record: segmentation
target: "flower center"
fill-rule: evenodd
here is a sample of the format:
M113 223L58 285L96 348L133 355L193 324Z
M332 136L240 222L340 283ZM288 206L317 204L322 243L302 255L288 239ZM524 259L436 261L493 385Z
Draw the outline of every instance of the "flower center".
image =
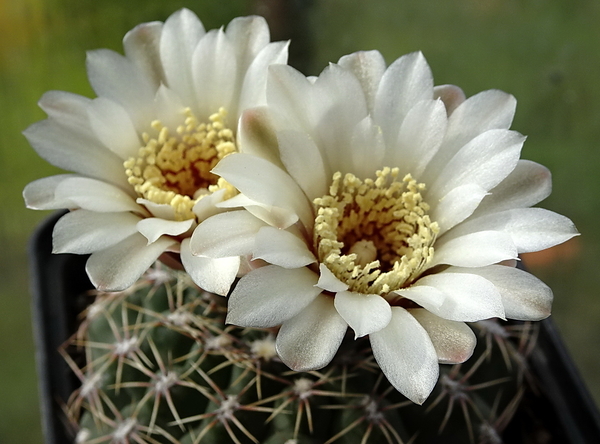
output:
M359 293L384 295L410 284L431 260L434 253L433 245L440 226L428 216L429 205L422 199L421 193L426 185L417 183L410 174L398 181L399 170L386 167L376 173L376 180L369 179L361 180L350 174L343 176L339 171L334 174L329 194L314 200L317 213L314 232L314 239L319 261L327 266L338 279L349 285L349 289Z
M223 188L227 189L228 197L236 193L233 187L210 172L215 165L225 156L236 151L233 132L224 123L226 112L224 108L209 117L209 123L200 123L189 107L185 112L185 122L176 129L176 134L172 134L160 121L154 121L151 125L157 134L154 138L147 133L143 133L144 146L139 149L138 156L129 158L124 164L128 180L140 197L157 204L166 204L173 207L176 220L187 220L195 217L192 209L196 202L206 195Z

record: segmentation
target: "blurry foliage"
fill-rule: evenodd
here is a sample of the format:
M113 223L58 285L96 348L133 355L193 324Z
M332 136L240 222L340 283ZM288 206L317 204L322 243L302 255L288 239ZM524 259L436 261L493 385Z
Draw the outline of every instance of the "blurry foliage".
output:
M437 84L452 83L463 87L468 96L493 87L515 94L519 102L513 128L528 135L522 157L540 162L553 170L554 193L542 206L570 216L583 234L575 248L558 251L551 261L530 261L531 270L553 287L555 294L554 315L596 399L600 401L600 322L600 299L594 294L600 286L596 263L600 247L600 231L596 229L596 219L600 213L600 82L600 55L596 46L600 39L600 2L588 0L558 1L528 0L375 0L232 0L225 2L214 0L0 0L0 123L0 213L0 258L2 318L0 322L0 365L0 442L19 444L41 442L27 284L25 244L31 231L45 214L24 209L20 191L31 180L59 172L36 155L20 134L28 125L45 117L35 104L47 89L62 89L92 97L85 73L85 50L106 47L122 52L121 39L130 28L143 21L162 20L184 5L197 13L207 28L219 27L234 17L256 11L271 13L283 4L299 9L308 4L309 31L295 29L298 15L292 15L276 34L292 33L292 53L312 48L312 62L301 67L308 74L316 74L330 61L337 61L341 55L361 49L379 49L389 62L408 52L422 50L431 66Z

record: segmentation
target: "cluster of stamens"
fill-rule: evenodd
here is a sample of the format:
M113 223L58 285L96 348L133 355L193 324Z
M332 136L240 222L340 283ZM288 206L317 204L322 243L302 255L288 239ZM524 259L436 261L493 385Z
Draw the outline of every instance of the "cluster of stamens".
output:
M194 218L193 207L197 201L206 195L223 188L227 188L228 198L236 193L233 187L210 172L215 165L225 156L236 151L233 132L225 124L226 111L222 108L216 113L210 116L209 123L199 122L189 107L185 112L185 122L176 129L176 134L172 134L160 121L152 121L152 127L156 132L155 137L145 132L143 136L144 146L140 148L137 157L132 157L125 161L124 165L128 180L140 197L157 204L168 204L173 208L176 220L185 220Z
M434 251L433 246L439 228L437 223L431 221L428 215L429 206L423 199L421 193L426 185L417 183L410 174L398 181L399 170L386 167L376 173L377 178L361 180L351 174L335 173L328 195L313 200L317 213L314 232L314 241L319 261L327 266L338 279L349 285L349 290L360 293L385 295L390 292L409 285L432 259Z

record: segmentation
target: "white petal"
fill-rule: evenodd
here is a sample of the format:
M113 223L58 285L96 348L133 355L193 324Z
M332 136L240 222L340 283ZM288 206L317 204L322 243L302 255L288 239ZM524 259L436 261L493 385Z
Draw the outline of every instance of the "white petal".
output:
M175 220L175 210L171 205L167 204L158 204L149 200L141 198L137 198L136 201L139 205L143 205L154 217L156 217L167 220Z
M203 37L198 44L192 56L192 70L194 85L196 85L196 100L200 119L205 119L223 107L227 109L231 107L233 95L238 91L235 87L236 78L237 64L234 49L222 30L212 30Z
M267 107L257 107L244 111L240 117L238 133L239 148L240 152L254 155L265 159L279 167L283 167L279 155L279 147L276 132Z
M355 339L372 333L380 330L388 325L392 316L390 304L381 296L374 294L363 294L347 291L336 293L334 300L334 305L338 312L342 317L355 332Z
M310 264L316 262L316 259L299 234L294 234L290 232L272 227L262 227L258 232L255 239L255 244L253 254L253 259L261 259L269 263L285 268L299 268Z
M160 57L160 42L163 25L161 22L151 22L140 24L127 33L123 40L124 51L127 58L133 62L141 72L143 72L151 83L153 89L158 88L160 84L164 82L165 76Z
M410 314L420 323L427 332L433 344L437 354L439 362L445 364L455 364L464 362L472 356L477 340L474 333L468 325L462 322L452 321L441 318L423 309L410 310Z
M289 42L275 42L264 47L256 56L252 62L243 76L243 82L241 88L239 100L236 110L231 110L239 113L246 109L266 104L266 93L268 73L268 67L273 64L283 64L287 63Z
M386 144L391 147L396 140L399 127L411 107L416 103L422 100L433 99L433 78L429 67L422 53L416 52L401 57L388 67L381 80L377 94L373 113L375 121L381 126L386 139Z
M115 102L105 98L100 97L93 100L88 110L91 127L100 141L108 148L122 159L126 160L131 157L136 157L141 146L140 140L133 124L128 114L120 105Z
M266 225L263 222L245 210L221 213L211 217L202 222L194 231L191 237L190 247L193 254L198 255L216 258L245 255L251 254L254 247L254 238L259 229Z
M105 98L117 103L123 108L137 130L142 131L150 125L154 111L154 102L155 88L150 77L133 64L131 60L113 51L105 49L88 51L86 62L89 80L98 97Z
M368 111L365 94L359 81L351 72L337 65L330 64L321 74L316 81L313 88L311 115L313 119L313 129L311 134L315 139L315 143L322 151L327 164L334 170L329 172L328 176L332 175L334 171L352 172L353 162L346 154L350 143L350 137L354 135L351 129L355 127L368 116Z
M507 178L489 192L491 193L483 199L473 216L474 218L488 213L497 212L508 209L530 207L540 202L550 195L552 186L551 183L551 172L545 167L532 161L520 159L513 171Z
M182 98L173 90L161 84L158 89L155 97L157 112L156 117L164 127L168 128L173 135L177 130L178 126L183 124L185 120L186 105L183 102Z
M441 100L425 100L417 103L409 109L400 127L394 149L389 152L386 160L388 165L401 166L401 177L408 173L412 174L415 178L419 177L440 146L445 134L447 118L445 106Z
M312 227L313 221L312 206L296 182L285 172L266 160L249 154L234 153L221 160L213 170L214 173L222 177L251 199L264 205L291 211L297 215L306 227ZM288 228L281 226L277 228Z
M192 209L192 210L200 222L212 216L222 212L222 211L217 205L221 203L225 194L227 190L225 189L220 189L216 191L204 196L196 202Z
M364 91L367 101L368 108L372 111L374 106L377 90L382 77L386 69L385 61L382 55L377 51L361 51L344 56L339 60L338 64L343 67L352 71L359 81Z
M195 92L192 79L191 61L193 53L200 39L205 33L204 27L196 15L189 10L184 8L171 15L165 22L160 42L160 53L167 81L167 86L177 92L180 97L185 98L194 96Z
M434 99L440 98L444 103L448 117L452 114L457 107L465 101L466 97L462 89L457 86L453 85L440 85L434 87Z
M77 95L58 91L51 91L44 94L39 103L41 108L49 114L49 119L35 123L28 128L23 133L37 153L43 158L54 165L66 170L107 181L117 185L130 187L123 172L122 159L108 149L98 139L91 129L88 117L88 109L92 100Z
M440 228L439 236L467 218L471 216L486 195L486 190L475 184L466 184L458 187L450 191L437 202L431 202L431 208L430 215L431 219L439 224Z
M181 242L180 256L182 263L186 271L194 282L198 286L206 291L225 296L228 292L235 279L240 266L240 260L239 256L213 259L214 258L192 256L189 245L190 241L188 237Z
M460 236L449 238L444 237L435 244L435 251L432 262L429 264L429 268L439 264L444 264L468 267L477 267L489 265L506 260L517 258L518 252L512 237L508 234L503 232L487 230L467 234Z
M508 176L516 166L525 137L518 133L506 130L490 130L474 139L458 151L456 155L439 171L430 173L435 175L429 188L428 198L432 201L439 199L452 189L464 184L476 184L487 191L493 188ZM427 184L431 183L426 178Z
M103 250L95 252L91 255L86 264L86 270L93 285L101 291L121 291L133 285L139 278L156 260L164 251L176 243L171 238L162 238L152 244L148 245L145 237L140 234L134 234L118 244Z
M352 165L350 171L358 177L365 178L374 176L374 172L381 168L385 153L385 144L380 127L375 124L371 116L368 116L354 126L349 145L344 156L350 156L351 164ZM313 197L320 197L327 194L329 182L331 181L331 177L327 177L327 181L325 185L325 192ZM397 165L391 163L389 165Z
M384 374L392 385L402 394L417 404L422 404L427 398L437 382L439 374L439 367L436 351L426 331L410 313L401 307L393 307L391 320L387 327L369 336L374 356Z
M293 211L289 210L262 204L253 200L243 194L239 194L231 198L216 204L217 207L225 209L229 208L238 209L242 207L257 218L271 226L283 229L282 227L290 227L298 221L298 217Z
M321 289L335 293L344 291L348 289L349 285L340 281L329 269L325 264L321 263L319 266L320 272L319 279L316 285Z
M492 265L487 267L472 269L466 269L454 267L449 268L447 272L464 272L479 275L494 284L500 293L506 314L506 318L527 321L537 321L545 318L550 315L553 297L552 290L536 277L522 270L516 268L498 265Z
M320 294L321 290L313 285L317 282L317 276L307 268L287 269L271 265L256 269L247 274L240 279L229 298L228 306L227 323L243 327L273 327L281 324L296 315L315 299Z
M76 206L75 202L64 196L59 199L56 198L55 191L58 185L69 178L79 177L71 174L63 174L42 178L34 181L30 183L24 188L23 195L27 208L39 210L61 209L66 208L73 208Z
M291 67L286 65L270 65L267 86L267 101L272 112L272 116L276 121L278 129L302 129L308 132L313 126L313 121L321 117L312 112L311 108L313 92L312 86L308 79L298 71Z
M284 131L277 132L277 138L279 145L281 159L286 169L299 185L310 200L327 194L329 183L332 179L327 176L322 155L319 149L307 133L296 131Z
M140 219L139 217L127 212L111 213L101 213L84 210L77 210L66 214L56 223L53 233L53 253L63 253L86 254L105 249L119 243L136 232L136 224Z
M423 277L414 284L413 289L421 286L432 287L444 294L444 302L437 308L433 306L423 306L430 311L445 319L464 322L471 322L496 317L504 319L505 314L500 293L492 283L478 275L466 273L441 272ZM410 294L410 289L401 289L396 292L411 299Z
M475 137L491 129L508 129L512 122L516 107L516 101L514 97L504 92L497 90L488 90L475 95L462 102L451 114L448 123L447 134L443 146L438 155L432 162L428 170L433 175L443 167L456 153L462 147Z
M247 17L239 17L235 18L228 24L225 32L228 38L234 47L236 56L240 62L240 67L245 71L262 48L268 45L270 38L268 25L265 19L260 16L249 16Z
M450 233L454 235L477 230L496 230L510 235L519 253L538 251L551 247L564 242L578 234L574 224L567 218L551 211L539 208L518 208L490 214L474 219L470 219L458 226Z
M69 177L62 181L56 186L55 195L55 199L71 201L77 207L88 210L102 212L112 212L129 211L142 213L143 209L135 203L131 196L116 186L94 179L82 177Z
M137 229L143 236L147 238L149 244L154 242L164 235L177 236L187 232L192 226L194 222L194 219L179 221L166 220L161 218L147 218L140 220L137 224Z
M334 357L343 339L348 326L334 308L332 297L318 296L313 302L297 315L283 324L277 336L276 343L277 352L282 360L287 366L296 371L307 371L319 369L327 365Z

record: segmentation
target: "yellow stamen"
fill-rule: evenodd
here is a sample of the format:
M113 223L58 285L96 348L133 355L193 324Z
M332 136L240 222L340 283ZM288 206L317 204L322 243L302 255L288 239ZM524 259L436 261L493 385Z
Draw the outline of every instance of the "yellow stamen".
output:
M208 194L223 188L227 189L226 198L233 196L237 192L231 185L211 173L212 168L225 156L236 151L233 132L224 125L226 114L224 107L209 117L209 123L200 123L189 108L185 110L185 123L178 127L174 136L160 121L152 121L152 127L156 132L156 136L152 137L147 133L143 133L144 146L139 149L138 156L130 158L123 163L129 182L141 197L158 204L168 204L174 209L176 220L187 220L195 217L192 209L196 202Z
M386 167L376 173L377 178L361 180L350 174L335 173L328 195L313 200L317 213L314 231L314 239L319 261L324 264L343 282L349 285L351 291L363 293L384 295L411 283L431 260L434 252L433 245L440 226L427 215L430 206L423 201L421 194L426 185L416 182L409 173L400 182L397 178L399 170Z

